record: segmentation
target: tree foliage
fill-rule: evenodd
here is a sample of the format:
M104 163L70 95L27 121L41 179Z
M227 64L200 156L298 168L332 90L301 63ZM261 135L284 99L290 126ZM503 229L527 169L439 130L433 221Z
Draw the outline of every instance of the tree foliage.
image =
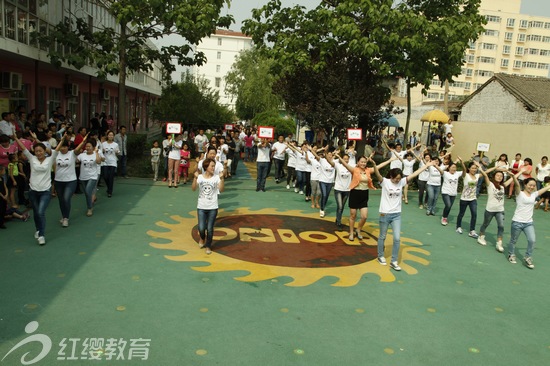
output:
M272 68L273 60L267 58L262 55L254 48L241 52L232 66L231 70L226 76L226 91L236 99L236 113L238 117L244 120L250 120L258 113L268 111L277 111L282 104L282 100L278 95L274 94L272 88L277 76L272 73Z
M279 112L274 110L270 110L256 114L256 115L252 120L252 124L258 126L269 126L274 127L274 134L276 138L279 134L280 135L286 136L291 133L294 134L296 129L296 125L293 119L286 117L281 116Z
M405 0L397 3L392 0L323 0L315 9L307 11L303 6L282 9L280 0L272 0L260 9L254 9L252 17L244 22L243 31L251 36L260 51L274 60L273 69L287 81L297 77L307 83L311 82L308 89L329 91L336 96L331 103L322 102L327 93L318 93L316 100L316 119L335 120L336 106L340 105L342 122L349 113L348 125L357 122L362 128L373 122L373 116L380 114L372 104L379 104L378 109L387 101L381 88L384 79L402 77L428 88L435 75L441 80L450 80L461 71L463 55L469 41L475 40L483 29L484 19L478 12L480 0ZM373 100L370 106L356 102L361 98ZM305 93L302 100L305 104L313 93ZM354 84L348 81L353 76L361 78ZM356 98L344 98L347 93L355 94ZM297 102L289 103L285 93L285 103L298 106ZM322 75L329 76L323 81ZM355 71L360 69L363 75ZM324 87L319 86L325 81Z
M110 26L106 23L101 24L99 28L90 26L87 18L73 14L58 24L47 34L34 33L39 42L50 46L48 54L52 63L59 67L64 62L78 69L86 65L97 68L97 76L104 79L108 75L119 75L119 100L124 100L126 75L132 72L152 70L152 64L158 60L164 68L166 78L176 69L172 62L175 58L179 65L203 64L206 56L200 52L193 52L193 46L198 44L202 38L211 34L219 27L229 27L233 20L232 15L220 16L220 11L225 4L229 5L229 0L113 0L105 2L108 12L115 18L116 26ZM179 45L164 46L160 48L150 47L152 39L157 39L172 34L181 35L187 41ZM125 118L125 103L119 103L119 115ZM66 47L54 47L56 43ZM68 46L70 52L64 52Z
M205 79L198 79L187 73L183 77L181 82L170 84L163 89L161 98L158 103L152 107L152 114L154 118L164 121L175 121L202 127L217 129L225 124L233 122L233 113L225 106L220 105L218 92L209 88Z

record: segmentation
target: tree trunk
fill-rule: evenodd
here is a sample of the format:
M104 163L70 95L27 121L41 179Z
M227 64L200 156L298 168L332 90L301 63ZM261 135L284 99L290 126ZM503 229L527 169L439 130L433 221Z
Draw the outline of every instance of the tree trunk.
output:
M408 141L409 141L409 129L411 113L411 98L410 93L411 87L410 80L411 79L407 78L406 82L407 102L407 113L405 131L405 141L403 142L404 146L406 146Z
M126 67L127 62L126 57L126 46L125 46L127 37L126 32L126 23L120 25L121 29L120 34L119 60L120 68L119 73L118 96L118 114L116 122L117 129L122 125L128 125L127 117L126 104L126 87L125 85L127 72Z

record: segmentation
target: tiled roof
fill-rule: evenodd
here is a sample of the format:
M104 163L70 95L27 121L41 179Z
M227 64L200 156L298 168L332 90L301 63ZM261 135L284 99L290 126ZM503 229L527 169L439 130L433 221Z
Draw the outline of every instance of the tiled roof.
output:
M221 29L217 29L215 33L217 35L230 36L237 37L241 37L252 38L248 36L241 32L238 32L230 30Z
M483 90L486 86L495 81L499 82L506 90L520 101L531 111L537 111L541 109L550 109L550 78L533 78L497 73L473 93L460 103L459 107L461 107L465 104L474 96Z

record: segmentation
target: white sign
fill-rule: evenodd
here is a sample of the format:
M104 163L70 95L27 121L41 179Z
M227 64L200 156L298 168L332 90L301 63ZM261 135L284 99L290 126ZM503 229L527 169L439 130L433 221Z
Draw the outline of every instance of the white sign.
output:
M477 151L484 152L488 152L490 148L490 144L488 143L478 143L477 146Z
M360 128L356 129L347 129L347 139L350 140L361 140L362 138L362 129Z
M225 126L225 130L229 131L233 130L233 125L231 124L226 124Z
M166 126L166 133L169 134L181 134L182 127L180 123L167 123Z
M274 127L260 126L258 128L258 137L261 138L269 139L273 139L274 135Z

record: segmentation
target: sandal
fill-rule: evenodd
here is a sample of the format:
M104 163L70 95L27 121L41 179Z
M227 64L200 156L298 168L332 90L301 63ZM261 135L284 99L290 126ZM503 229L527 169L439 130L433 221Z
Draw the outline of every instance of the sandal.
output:
M354 235L352 234L350 234L348 238L350 241L354 241Z
M363 235L362 237L360 230L356 230L356 235L359 240L362 240L363 239Z

